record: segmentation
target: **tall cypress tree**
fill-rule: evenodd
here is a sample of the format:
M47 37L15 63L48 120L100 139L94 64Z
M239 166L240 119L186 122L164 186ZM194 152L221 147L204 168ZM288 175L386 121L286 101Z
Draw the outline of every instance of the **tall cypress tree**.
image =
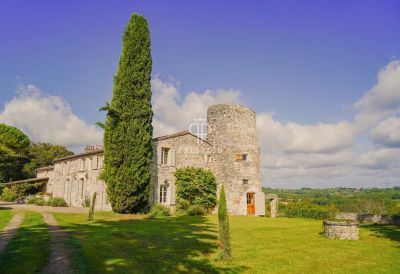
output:
M220 197L218 207L219 232L219 238L221 247L220 254L220 258L221 260L225 260L230 259L231 255L230 236L229 223L227 208L226 203L226 198L225 194L224 187L222 185L220 193Z
M150 83L152 62L150 50L150 37L147 20L142 16L133 13L123 35L123 46L118 69L114 79L112 102L102 109L107 111L107 117L105 125L104 144L104 167L101 177L106 181L108 197L114 211L120 213L130 213L147 212L149 204L152 155L152 119L153 115L151 103L151 87Z

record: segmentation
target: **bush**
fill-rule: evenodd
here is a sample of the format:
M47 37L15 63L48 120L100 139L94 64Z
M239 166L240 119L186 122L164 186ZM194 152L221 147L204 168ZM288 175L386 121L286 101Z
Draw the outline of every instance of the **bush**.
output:
M32 203L38 206L42 206L46 205L46 203L44 199L39 197L32 199L35 201Z
M66 201L62 198L52 198L47 201L47 205L54 207L67 207L68 205Z
M216 181L215 177L211 171L205 169L192 167L188 167L182 168L176 170L174 174L176 178L176 207L178 212L187 212L187 211L191 205L197 205L203 208L207 212L211 212L215 207L217 203L216 186Z
M170 208L167 207L163 205L159 204L154 204L151 208L148 214L148 217L151 218L162 218L171 215Z
M15 201L18 197L17 193L12 189L8 187L5 187L2 192L1 197L0 195L0 200L6 202L11 202Z
M291 217L307 218L316 219L329 219L335 217L337 209L333 206L319 206L306 203L298 202L293 202L283 206L279 205L280 212L282 216Z
M201 216L206 214L206 210L202 207L198 205L193 205L189 207L186 212L188 214L186 215L195 216Z

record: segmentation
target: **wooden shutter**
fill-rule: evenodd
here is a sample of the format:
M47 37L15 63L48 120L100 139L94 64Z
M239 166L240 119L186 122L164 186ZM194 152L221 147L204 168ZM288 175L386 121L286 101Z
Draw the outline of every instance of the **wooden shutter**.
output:
M170 149L169 152L170 156L169 154L170 164L171 166L175 166L176 165L175 161L176 163L176 153L175 149Z

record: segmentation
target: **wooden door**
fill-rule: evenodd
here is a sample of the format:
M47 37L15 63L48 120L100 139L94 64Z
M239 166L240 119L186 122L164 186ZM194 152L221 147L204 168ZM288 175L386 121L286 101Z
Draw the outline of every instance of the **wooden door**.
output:
M254 215L255 213L255 193L247 193L247 214L250 215Z

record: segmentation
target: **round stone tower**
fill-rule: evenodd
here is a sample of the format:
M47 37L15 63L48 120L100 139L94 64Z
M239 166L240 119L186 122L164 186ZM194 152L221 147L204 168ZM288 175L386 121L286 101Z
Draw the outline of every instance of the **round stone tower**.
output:
M207 113L208 133L207 140L213 147L213 155L214 161L213 170L216 176L218 185L224 185L227 198L227 204L229 213L235 215L265 215L265 197L261 190L260 164L259 147L256 125L256 116L255 112L243 106L232 104L217 104L209 107Z

